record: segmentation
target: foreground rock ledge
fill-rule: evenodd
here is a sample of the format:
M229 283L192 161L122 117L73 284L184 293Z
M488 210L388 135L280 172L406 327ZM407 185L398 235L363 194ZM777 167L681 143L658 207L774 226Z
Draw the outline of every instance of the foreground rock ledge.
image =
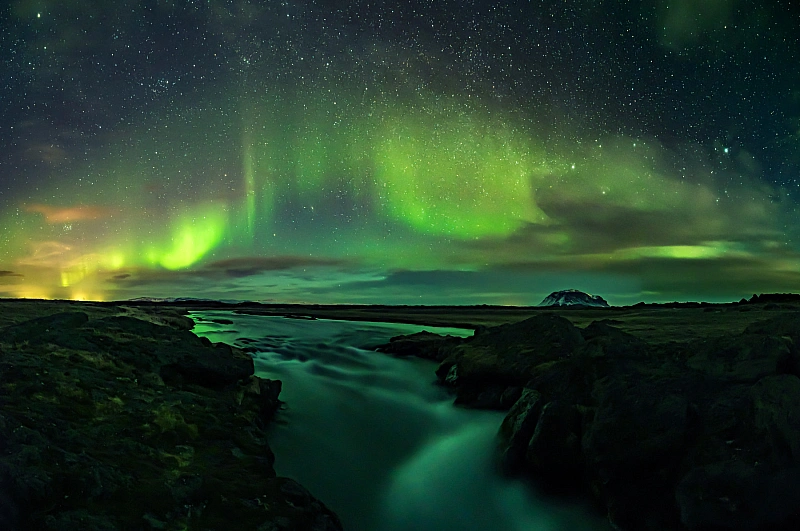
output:
M508 474L525 476L553 493L588 493L608 512L609 520L622 530L800 530L800 314L792 312L751 324L742 332L699 340L650 344L605 322L594 322L581 330L559 315L545 314L513 324L478 330L473 338L437 338L428 333L397 338L379 350L398 355L416 355L439 361L439 382L454 389L457 402L470 407L510 409L500 429L502 467Z
M213 344L190 333L191 320L177 315L159 321L172 323L171 327L121 315L92 315L78 311L39 317L0 329L0 530L54 529L58 531L219 529L340 531L338 517L292 479L276 477L265 429L279 403L280 382L255 377L252 358L223 344Z

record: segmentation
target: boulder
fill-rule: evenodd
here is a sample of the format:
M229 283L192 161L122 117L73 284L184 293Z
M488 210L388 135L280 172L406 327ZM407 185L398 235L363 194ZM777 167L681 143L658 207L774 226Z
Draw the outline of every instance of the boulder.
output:
M506 411L512 406L515 401L511 399L514 395L515 391L518 387L509 387L505 385L488 383L487 385L462 386L458 391L457 395L454 401L455 405L478 409L489 409L493 410ZM453 370L457 367L453 365Z
M288 524L278 528L290 531L300 528L298 524L302 525L302 530L313 531L341 531L342 525L338 517L330 511L304 487L290 478L276 477L274 481L285 505L285 511L291 515L291 520Z
M557 400L548 403L543 406L533 434L528 444L525 456L525 461L534 478L541 484L545 484L550 490L556 489L560 491L579 490L583 488L584 467L581 447L582 417L580 410L576 405Z
M245 408L250 408L255 412L254 419L260 425L265 427L279 409L283 403L279 398L280 393L282 389L282 382L279 380L273 380L251 375L247 381L243 382L238 399L239 404Z
M769 335L746 333L738 336L726 336L700 342L693 347L694 353L687 361L687 366L713 378L734 382L755 382L765 376L778 373L780 367L788 365L793 356L791 338Z
M483 329L481 333L450 347L447 356L442 362L436 372L439 379L444 384L455 388L458 403L464 406L506 410L514 403L507 399L537 374L536 369L540 365L569 358L583 345L584 341L580 331L566 319L552 314L546 313L516 323Z
M511 408L502 423L499 431L501 456L503 469L506 473L515 474L522 472L525 467L525 453L536 428L543 405L541 394L536 390L525 388L520 397Z
M754 437L755 433L752 427L752 384L736 384L701 379L695 384L698 388L689 405L690 427L687 439L687 453L681 467L686 471L705 464L745 458L755 460L762 459L765 454L763 450L764 444Z
M465 341L465 338L450 336L441 336L427 331L424 331L413 334L404 336L397 336L390 339L390 343L377 347L377 351L400 357L404 357L413 356L440 362L447 356L453 347Z
M793 375L777 375L764 378L754 385L752 389L753 409L753 422L757 437L768 442L773 464L778 465L800 466L800 379Z
M682 390L683 382L672 380L648 380L640 375L629 375L630 379L604 382L596 412L582 439L582 449L587 465L602 485L639 481L643 479L670 473L670 469L684 456L689 424L689 398Z
M580 346L585 342L579 329L568 320L560 316L550 313L544 313L515 323L502 325L485 329L482 333L471 338L467 343L475 347L490 347L493 352L509 356L524 358L531 357L534 364L570 356ZM521 366L528 366L523 360ZM508 361L518 361L516 358Z
M595 379L594 370L590 368L590 363L576 356L571 358L544 363L539 365L530 371L530 378L525 386L538 390L549 401L556 399L574 404L582 404L588 402Z
M252 357L244 353L235 350L225 344L220 343L210 348L158 350L158 354L162 361L169 360L173 362L163 364L160 368L159 373L164 382L169 385L180 386L186 384L193 384L216 389L223 388L245 379L254 373L254 363Z
M680 521L687 528L693 530L715 529L736 531L797 529L800 522L800 467L795 466L782 469L771 469L758 463L733 460L708 464L691 470L679 483L676 490L676 499L680 513Z
M650 346L644 341L612 325L607 321L593 321L585 328L580 331L587 344L583 354L590 357L604 357L613 359L617 363L623 360L643 360L649 357L651 350Z
M744 334L765 335L779 337L787 341L789 349L789 354L777 360L779 373L793 374L800 377L800 312L791 312L769 319L755 322L745 328Z

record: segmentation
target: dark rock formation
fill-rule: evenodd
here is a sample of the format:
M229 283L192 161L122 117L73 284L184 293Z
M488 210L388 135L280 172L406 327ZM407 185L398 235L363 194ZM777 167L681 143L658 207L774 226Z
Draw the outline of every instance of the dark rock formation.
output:
M514 324L488 329L458 342L418 338L421 348L442 360L437 373L441 383L455 389L457 402L476 407L507 408L500 396L518 396L499 430L502 465L506 473L528 477L550 491L589 494L605 507L610 520L622 530L787 530L800 528L800 313L794 312L749 325L742 332L701 339L650 344L605 322L595 322L581 330L556 315L542 315Z
M507 410L521 395L523 386L537 375L537 369L541 364L565 359L576 347L584 342L581 332L567 320L549 312L516 323L478 329L474 336L468 338L444 337L426 332L393 338L389 344L378 347L379 351L399 356L411 355L441 362L436 374L443 385L453 388L456 393L456 403L468 407Z
M582 412L578 406L565 401L554 400L543 405L535 426L534 432L528 443L524 460L531 474L539 478L540 483L551 489L572 491L583 482L583 457L581 452Z
M550 313L542 314L516 323L480 329L470 338L443 337L428 333L417 334L393 339L390 344L379 347L380 351L398 355L415 355L441 362L436 374L443 385L453 388L456 393L456 403L469 407L507 410L520 396L524 385L538 374L542 364L563 361L584 341L580 331L567 320Z
M163 316L169 327L125 316L92 316L82 312L68 312L36 318L0 329L0 527L4 530L218 529L331 530L342 529L337 517L296 482L276 477L265 429L280 403L281 382L254 377L252 358L224 344L215 345L190 333L181 316Z
M522 464L506 463L513 468L525 467L535 479L551 486L562 479L551 469L561 461L564 475L581 484L606 504L611 521L623 529L792 529L797 523L799 505L796 486L800 483L800 414L796 412L800 399L800 380L797 376L797 351L792 337L800 328L800 319L758 323L740 334L693 342L682 346L654 348L608 325L592 325L583 330L586 343L569 358L577 372L566 386L541 386L547 372L562 380L554 366L528 386L541 394L542 406ZM537 444L535 433L548 429L555 432L553 439L561 444ZM558 419L547 419L545 413L553 403L559 405L553 410ZM575 452L574 437L580 437L580 449ZM533 422L526 419L516 422L529 426ZM574 405L573 409L564 406L564 400ZM542 470L542 462L552 470Z
M771 293L767 294L761 294L759 295L755 294L748 300L743 299L740 302L755 304L764 303L800 303L800 294L794 293Z
M452 347L463 342L462 338L450 336L443 337L426 331L422 331L414 334L402 336L398 336L391 338L389 344L378 346L376 350L396 356L401 357L413 356L440 362L447 356Z
M503 468L510 474L521 474L526 471L525 455L530 441L536 429L542 408L542 397L540 393L531 389L525 389L509 411L500 427L502 462Z

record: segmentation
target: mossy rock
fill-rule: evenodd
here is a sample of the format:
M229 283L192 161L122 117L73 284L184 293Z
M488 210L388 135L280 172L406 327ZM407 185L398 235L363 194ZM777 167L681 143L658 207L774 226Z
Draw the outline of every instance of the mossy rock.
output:
M158 529L173 530L226 528L233 520L240 529L258 529L282 521L278 529L342 529L336 516L310 494L302 496L281 489L272 466L275 458L268 445L266 428L279 403L280 383L254 377L252 358L226 346L214 345L180 329L128 317L89 317L87 313L64 312L7 326L0 337L0 519L0 530L44 529Z

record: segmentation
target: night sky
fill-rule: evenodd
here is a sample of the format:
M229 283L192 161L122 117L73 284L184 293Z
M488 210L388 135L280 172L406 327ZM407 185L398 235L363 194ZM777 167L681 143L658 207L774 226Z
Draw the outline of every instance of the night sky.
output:
M800 13L789 1L709 0L604 1L356 0L259 1L233 0L15 0L0 7L0 297L116 300L137 297L189 297L290 302L417 304L536 304L552 290L575 288L603 296L613 304L683 300L728 301L764 292L800 292Z

